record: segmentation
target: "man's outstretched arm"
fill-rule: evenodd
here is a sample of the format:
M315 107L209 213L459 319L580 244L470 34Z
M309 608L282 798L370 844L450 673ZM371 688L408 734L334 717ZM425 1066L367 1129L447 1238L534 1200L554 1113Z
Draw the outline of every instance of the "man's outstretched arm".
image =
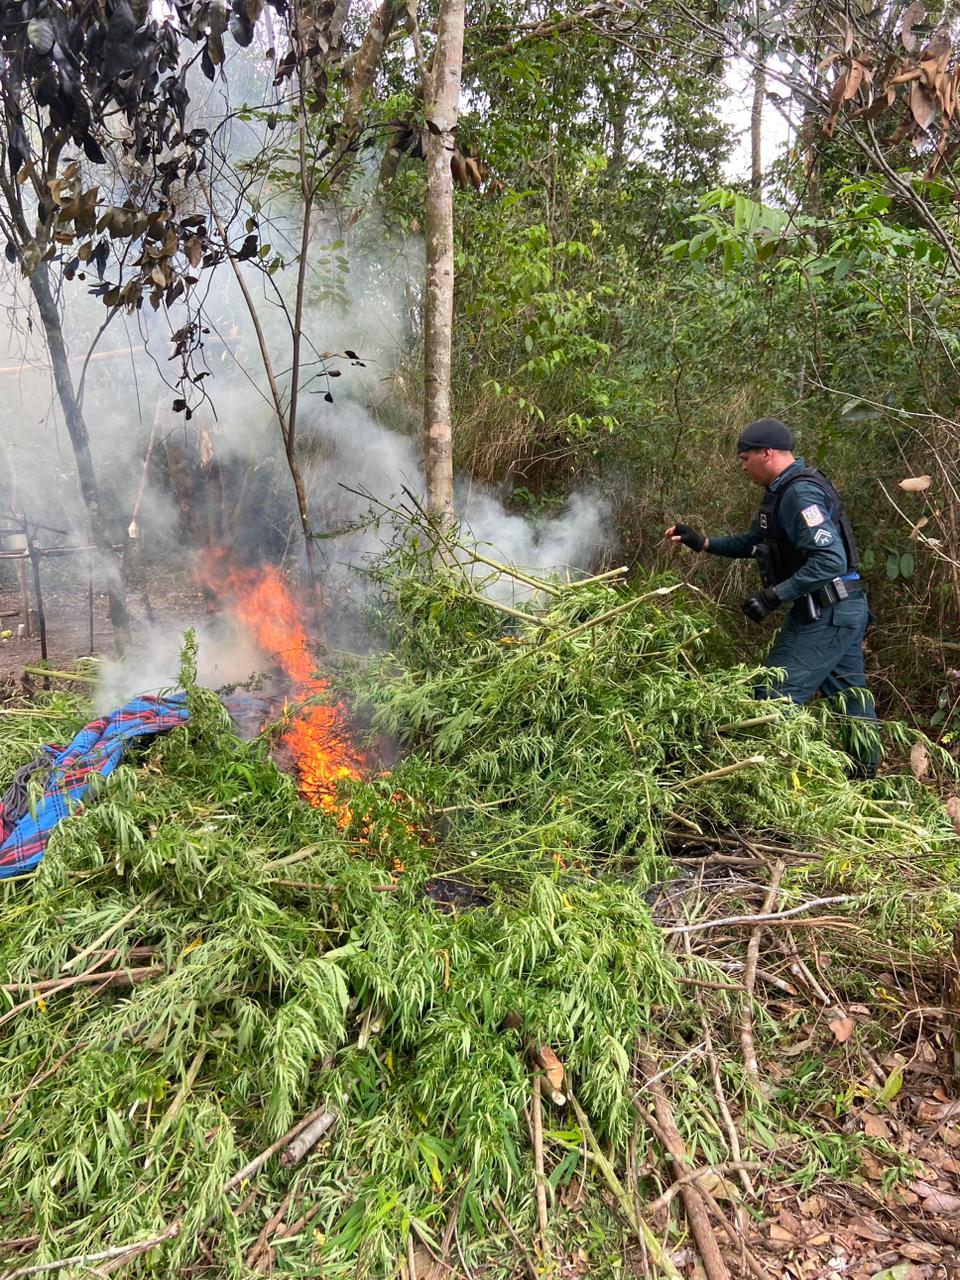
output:
M715 538L709 538L705 549L711 554L727 558L751 558L761 540L761 528L758 516L753 522L748 532Z

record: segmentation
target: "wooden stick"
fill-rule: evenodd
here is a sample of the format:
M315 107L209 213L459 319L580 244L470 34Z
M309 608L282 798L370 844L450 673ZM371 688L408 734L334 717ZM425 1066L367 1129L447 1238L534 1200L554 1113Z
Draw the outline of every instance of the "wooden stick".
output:
M820 861L820 854L792 849L786 846L759 842L750 839L750 848L766 853L789 857ZM702 838L704 843L725 847L741 849L747 848L742 838L723 837L711 834L704 834ZM680 833L672 833L668 831L664 834L682 835Z
M272 1156L289 1145L296 1137L321 1116L327 1114L325 1107L321 1106L299 1121L294 1126L267 1148L256 1156L224 1184L222 1191L226 1195L254 1176Z
M323 1208L322 1204L318 1204L313 1206L305 1213L287 1228L276 1236L275 1242L287 1241L296 1236Z
M102 949L104 943L110 939L113 935L131 920L156 896L155 891L136 904L122 917L101 934L97 939L86 948L70 959L62 967L62 972L67 972L79 966L85 958Z
M406 1241L407 1266L408 1276L408 1280L418 1280L418 1270L416 1264L416 1260L414 1243L412 1231L408 1231Z
M256 1269L261 1256L267 1253L271 1237L282 1221L285 1213L294 1195L294 1189L291 1189L281 1201L277 1209L264 1225L256 1241L249 1251L246 1260L246 1266L251 1269Z
M11 1251L35 1246L40 1242L41 1236L35 1235L4 1240L0 1242L0 1251Z
M712 1084L726 1134L733 1164L739 1173L744 1190L748 1197L753 1198L755 1191L743 1158L738 1132L727 1102L717 1057L714 1049L707 1018L702 1017L701 1022L705 1045L705 1054L710 1067Z
M687 778L679 780L675 785L685 787L698 785L725 777L744 769L765 764L767 758L763 755L753 755L730 765Z
M78 719L77 713L72 711L62 711L37 707L35 708L0 708L0 719L11 716L18 717L26 717L47 719L74 720Z
M730 1280L730 1272L719 1248L716 1237L710 1222L706 1206L696 1185L690 1182L681 1186L680 1193L692 1234L709 1280ZM649 1054L641 1054L640 1061L641 1069L650 1079L647 1085L654 1103L654 1110L661 1133L661 1139L681 1173L691 1167L684 1143L673 1117L662 1081L657 1076L656 1066Z
M666 810L666 815L688 829L698 836L703 836L702 828L695 822L672 810Z
M754 1276L756 1280L773 1280L770 1274L761 1264L746 1244L744 1234L731 1226L715 1198L706 1188L700 1188L703 1197L713 1212L730 1243L739 1253L741 1257Z
M689 1168L683 1173L679 1174L668 1188L655 1200L646 1206L645 1213L651 1217L671 1204L676 1195L682 1191L683 1187L705 1176L722 1176L729 1173L761 1170L763 1166L758 1162L731 1161L724 1163Z
M97 1263L120 1258L128 1259L150 1250L165 1242L177 1237L182 1230L183 1220L182 1216L173 1220L161 1233L146 1240L111 1248L94 1254L78 1255L45 1263L19 1268L5 1274L2 1280L21 1280L21 1278L76 1267L88 1269Z
M165 974L166 970L159 966L144 967L88 972L63 980L55 979L32 983L7 984L0 989L11 994L34 993L31 997L10 1009L0 1017L0 1026L10 1020L17 1014L48 997L78 986L93 986L102 985L103 989L133 985L150 978Z
M564 584L562 590L566 592L605 582L617 577L621 577L629 572L628 566L620 566L600 574L580 579Z
M557 587L532 577L516 567L503 564L472 549L468 553L471 560L484 564L526 585L556 597L561 594L561 590Z
M542 1083L539 1071L534 1071L533 1078L532 1124L536 1199L542 1256L545 1260L549 1257L548 1230L548 1216L544 1162L542 1112Z
M628 612L640 604L656 596L664 596L670 594L685 584L680 583L672 587L664 587L634 598L581 624L569 631L552 636L542 647L562 641L568 641L591 629L609 621Z
M782 718L782 712L753 717L736 722L726 723L716 727L715 732L721 734L760 726L778 721Z
M336 1122L337 1114L329 1111L322 1111L289 1144L281 1157L281 1164L286 1167L292 1167L299 1163L320 1140Z
M797 988L771 972L758 966L756 970L756 978L792 997L797 996L798 992ZM734 973L742 972L745 967L744 961L727 961L709 960L712 965L723 972Z
M666 936L698 932L703 930L734 925L774 924L787 919L791 919L805 912L821 906L856 901L858 896L849 894L816 899L779 913L734 916L667 928L662 931Z
M593 1161L600 1170L608 1186L620 1205L622 1211L637 1238L642 1241L668 1280L683 1280L679 1272L661 1243L644 1218L638 1216L634 1205L599 1144L586 1116L575 1097L568 1091L569 1099L575 1111L585 1142L589 1146Z
M741 1015L740 1030L745 1069L755 1080L759 1078L759 1069L753 1033L752 1004L763 924L759 924L753 931L748 945L744 975L744 997ZM769 886L761 911L761 915L768 915L775 904L785 867L784 862L777 862L771 872Z
M508 1234L523 1258L526 1272L530 1280L540 1280L537 1270L529 1253L518 1235L506 1216L501 1200L497 1192L492 1191L492 1202L499 1217Z

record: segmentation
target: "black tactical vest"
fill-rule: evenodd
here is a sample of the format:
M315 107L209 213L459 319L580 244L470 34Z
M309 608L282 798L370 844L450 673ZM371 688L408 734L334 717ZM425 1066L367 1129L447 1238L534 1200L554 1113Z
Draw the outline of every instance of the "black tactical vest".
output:
M764 586L772 586L784 581L798 571L808 560L810 553L794 545L783 529L779 519L779 507L785 492L796 482L802 479L813 480L829 499L828 514L840 533L847 558L847 573L857 572L859 568L859 556L853 530L839 494L828 479L817 468L805 467L795 471L776 489L767 489L759 510L759 521L761 529L761 545L757 550L757 558Z

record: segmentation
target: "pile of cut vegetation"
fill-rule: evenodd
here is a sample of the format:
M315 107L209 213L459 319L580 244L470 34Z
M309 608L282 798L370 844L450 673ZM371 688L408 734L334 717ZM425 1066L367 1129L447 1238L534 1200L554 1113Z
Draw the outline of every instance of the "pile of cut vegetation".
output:
M518 582L461 549L444 563L407 547L377 572L389 652L342 676L377 735L390 734L406 753L391 773L347 785L332 814L304 804L261 740L239 742L214 694L196 686L185 647L190 720L120 767L54 835L37 873L2 886L0 1261L7 1277L127 1271L162 1276L280 1273L338 1276L667 1275L781 1274L784 1248L768 1221L821 1188L820 1249L849 1251L847 1274L882 1261L879 1242L830 1225L828 1188L866 1185L871 1159L881 1171L876 1214L908 1213L910 1240L934 1251L951 1248L943 1215L885 1199L932 1174L896 1126L950 1087L951 1000L940 995L959 912L960 842L936 795L908 775L854 785L827 712L786 713L753 701L754 670L713 665L723 646L712 614L675 581ZM42 702L0 722L0 766L5 777L86 719L89 707L72 695L40 695ZM912 1088L911 1065L919 1042L928 1044L925 1100Z

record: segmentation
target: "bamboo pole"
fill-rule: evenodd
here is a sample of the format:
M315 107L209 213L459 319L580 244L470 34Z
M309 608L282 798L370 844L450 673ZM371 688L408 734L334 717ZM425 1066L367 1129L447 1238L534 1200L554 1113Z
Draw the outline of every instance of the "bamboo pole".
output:
M525 573L515 566L508 566L497 561L474 550L470 550L468 554L471 560L484 564L528 586L556 597L561 594L561 589L537 579Z
M99 681L99 677L83 673L66 671L39 665L24 666L24 673L46 677L77 681L96 685Z
M766 763L766 757L762 755L754 755L735 763L685 779L681 779L676 785L681 786L691 786L698 785L723 778L746 768L762 765Z

